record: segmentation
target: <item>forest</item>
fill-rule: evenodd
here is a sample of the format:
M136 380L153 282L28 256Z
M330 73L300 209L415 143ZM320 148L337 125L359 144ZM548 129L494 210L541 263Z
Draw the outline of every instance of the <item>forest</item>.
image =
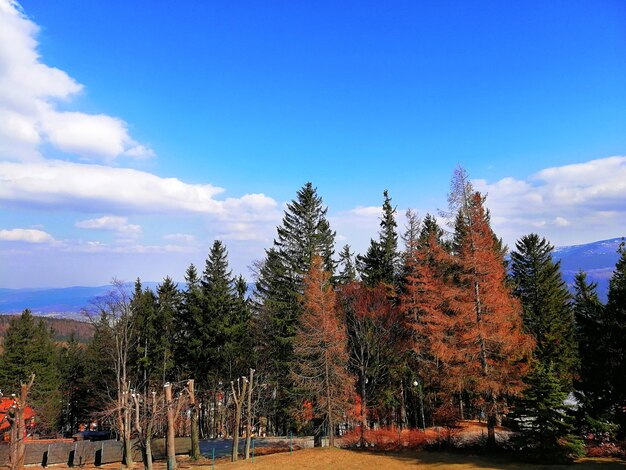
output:
M585 444L622 442L626 436L626 247L622 244L605 303L600 301L595 286L580 271L571 294L552 255L553 245L539 234L523 235L510 251L492 230L486 195L475 191L466 172L460 167L453 173L446 212L421 216L408 209L406 227L398 227L396 209L388 192L384 191L379 230L364 253L356 255L348 244L337 250L324 202L311 182L304 185L287 206L274 241L254 267L253 284L229 269L227 246L216 239L202 268L190 265L180 286L167 276L155 290L144 288L138 278L133 290L118 281L109 295L96 299L84 310L94 335L86 344L73 334L59 345L50 328L27 310L9 323L0 360L0 387L7 397L36 374L28 400L37 413L37 432L43 435L72 435L92 421L125 439L138 438L144 443L165 432L162 416L164 384L190 407L191 420L180 432L207 438L247 435L314 434L317 442L325 435L333 446L335 437L349 432L359 437L355 445L367 446L367 429L422 429L434 426L452 427L461 420L474 419L486 423L485 449L506 446L556 458L571 458L584 454ZM498 425L515 430L514 440L505 443L497 438ZM176 413L185 414L188 407L180 405ZM189 395L189 378L196 388Z

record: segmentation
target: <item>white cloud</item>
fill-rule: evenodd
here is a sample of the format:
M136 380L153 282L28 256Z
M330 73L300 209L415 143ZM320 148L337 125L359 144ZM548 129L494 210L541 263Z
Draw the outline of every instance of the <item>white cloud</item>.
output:
M112 231L129 236L138 236L141 232L141 226L134 224L129 224L126 217L116 216L109 216L111 215L98 218L85 220L76 222L75 226L79 228Z
M151 213L173 213L182 212L208 214L223 220L264 221L275 220L278 214L276 201L263 194L248 194L239 198L215 199L224 189L208 184L189 184L175 178L163 178L150 173L132 169L52 160L35 162L0 162L0 201L17 206L31 206L43 208L73 209L84 212Z
M347 214L360 217L371 218L380 218L382 214L382 206L370 206L362 207L364 206L359 206L346 212Z
M36 37L39 29L35 23L26 17L18 3L11 0L0 0L0 158L12 160L31 160L41 158L39 147L44 141L64 152L78 155L83 158L111 161L120 156L139 158L154 156L154 152L146 146L135 142L129 135L126 123L118 118L100 114L96 115L57 110L58 101L67 101L83 91L83 87L65 72L43 63L37 51L38 45Z
M171 234L167 234L163 236L163 239L170 241L176 241L185 243L190 244L194 243L196 241L196 237L195 236L191 234L177 233L173 233Z
M614 156L581 163L548 168L524 179L504 178L491 184L485 180L474 180L475 188L488 194L487 205L491 211L494 228L510 245L521 236L532 231L537 231L557 245L568 245L624 235L626 231L626 156Z
M54 243L55 239L48 233L44 231L36 229L27 229L15 228L17 229L4 230L0 230L0 240L7 241L11 241L40 244L43 243Z

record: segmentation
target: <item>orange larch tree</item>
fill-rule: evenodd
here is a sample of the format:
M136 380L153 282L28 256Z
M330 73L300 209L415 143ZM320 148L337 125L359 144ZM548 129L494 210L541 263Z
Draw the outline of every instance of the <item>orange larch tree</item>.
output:
M313 258L311 268L304 280L304 310L299 322L294 343L295 360L294 379L303 393L305 408L309 410L312 403L313 417L321 419L321 425L327 425L330 446L334 446L334 432L339 420L345 417L350 407L350 399L354 389L354 381L348 370L347 340L345 326L339 315L336 298L336 294L330 281L330 274L323 269L323 259L317 256Z
M456 262L453 282L448 282L447 287L453 294L446 313L445 325L449 327L451 335L444 342L451 346L442 348L446 354L445 360L448 364L448 373L453 379L451 386L470 392L476 406L483 410L487 418L488 444L495 445L495 427L498 415L506 410L506 399L520 393L524 386L522 378L526 370L533 345L532 338L523 332L520 304L512 294L506 282L506 274L500 244L490 226L489 215L484 206L484 197L478 192L472 192L461 198L462 204L457 219L463 226L462 234L456 234L454 258Z

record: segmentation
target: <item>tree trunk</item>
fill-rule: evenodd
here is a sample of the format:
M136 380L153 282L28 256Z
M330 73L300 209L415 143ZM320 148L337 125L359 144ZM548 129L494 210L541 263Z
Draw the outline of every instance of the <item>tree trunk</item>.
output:
M127 468L132 468L134 464L132 453L131 425L131 412L128 401L127 397L125 405L123 412L123 435L124 457L124 462Z
M366 379L365 372L362 368L361 373L361 425L360 446L361 448L365 447L365 431L367 427L367 414L366 385Z
M25 443L26 427L24 419L24 410L26 406L28 394L34 382L35 374L32 374L28 384L21 383L20 393L19 397L15 398L12 407L7 413L7 419L11 425L10 432L11 439L10 450L10 461L12 470L21 470L24 468L25 450Z
M252 406L253 384L253 380L255 369L250 369L249 381L247 403L247 412L246 435L245 454L244 458L249 460L250 454L251 443L252 425L253 413Z
M328 425L328 443L329 447L334 447L334 423L332 403L330 391L330 382L328 358L327 358L325 366L327 395L326 399L327 401L327 409L328 419L327 417Z
M487 426L488 432L487 445L492 448L496 447L496 443L495 430L497 418L495 412L490 411L487 418Z
M166 437L167 459L167 470L176 470L177 464L176 465L175 446L175 417L174 415L175 411L172 399L172 389L171 384L167 383L164 385L167 410L167 433Z
M241 416L243 400L246 395L248 380L244 377L242 389L239 388L239 378L238 383L237 390L235 390L233 381L231 382L231 386L235 403L235 423L233 431L233 440L231 456L232 461L234 462L238 460L239 431L241 422Z
M190 455L193 460L197 460L200 458L199 437L198 414L198 407L195 398L195 391L194 380L190 379L188 382L188 389L190 397L190 420L191 448Z

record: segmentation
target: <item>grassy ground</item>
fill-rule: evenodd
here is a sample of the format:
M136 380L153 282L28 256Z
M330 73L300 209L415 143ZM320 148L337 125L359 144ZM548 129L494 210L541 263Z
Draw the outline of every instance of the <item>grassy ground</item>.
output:
M537 470L542 469L572 469L626 470L626 462L612 459L583 459L577 462L573 466L553 465L532 465L525 463L513 463L497 458L491 458L440 452L428 452L378 453L325 448L323 449L308 449L295 452L291 455L287 453L274 454L255 458L255 462L247 461L241 461L234 463L216 463L216 469L225 470L238 470L242 469L255 470L272 470L276 469L285 470L339 470L393 470L416 469L490 470L521 469Z

